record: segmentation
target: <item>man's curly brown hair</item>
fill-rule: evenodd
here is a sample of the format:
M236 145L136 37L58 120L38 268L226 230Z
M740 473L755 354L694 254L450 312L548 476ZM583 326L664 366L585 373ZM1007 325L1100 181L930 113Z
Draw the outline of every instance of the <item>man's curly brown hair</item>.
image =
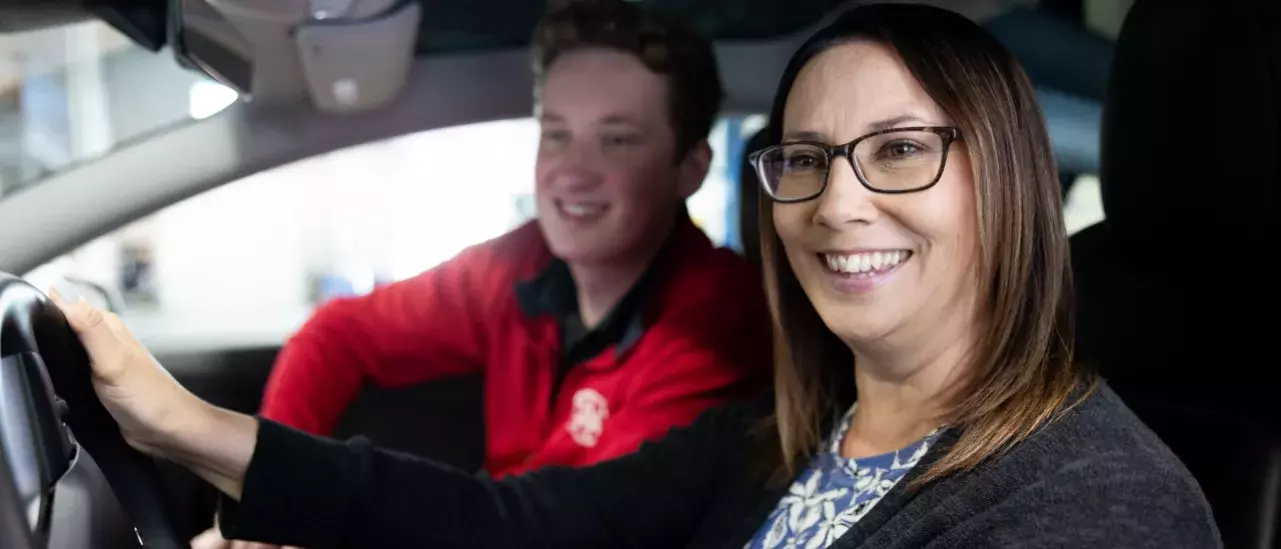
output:
M691 27L678 19L619 0L549 0L548 10L536 28L532 41L533 61L536 89L541 90L549 67L562 54L581 48L608 48L632 54L650 70L666 77L668 84L668 102L669 120L675 132L677 158L681 159L698 143L707 138L723 102L724 92L711 43Z

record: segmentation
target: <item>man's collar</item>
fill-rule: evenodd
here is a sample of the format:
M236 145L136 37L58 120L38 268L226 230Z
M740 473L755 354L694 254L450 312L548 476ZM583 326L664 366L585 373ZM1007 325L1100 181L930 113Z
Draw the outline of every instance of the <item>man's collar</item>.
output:
M683 207L678 211L676 224L662 246L640 278L593 331L618 330L618 338L615 342L617 353L623 353L643 335L647 327L644 318L645 309L651 299L668 263L681 261L701 243L702 247L711 248L707 238L689 217L688 210ZM548 314L560 322L579 314L576 287L568 263L559 259L554 259L533 278L518 283L515 289L518 302L524 314L531 318ZM617 323L626 323L621 328ZM697 233L691 237L690 231Z
M580 322L576 287L567 263L559 259L555 259L534 278L518 283L515 290L517 299L523 313L530 318L545 315L551 316L563 325L570 321ZM651 293L653 265L651 265L637 282L591 332L600 333L614 344L617 353L623 353L639 340L645 331L644 312Z
M524 314L528 317L534 317L542 315L549 315L560 318L577 312L577 303L576 288L568 264L561 259L554 259L534 277L517 283L515 290L518 301Z

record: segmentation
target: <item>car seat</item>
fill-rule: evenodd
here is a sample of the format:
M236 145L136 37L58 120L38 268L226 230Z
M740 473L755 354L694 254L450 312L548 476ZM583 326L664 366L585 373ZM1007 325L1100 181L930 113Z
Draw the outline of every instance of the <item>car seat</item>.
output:
M1131 9L1118 38L1103 115L1100 179L1106 220L1071 237L1078 300L1077 349L1081 361L1096 366L1129 406L1167 443L1196 476L1213 509L1227 547L1278 547L1278 501L1281 490L1281 414L1276 373L1281 367L1281 264L1272 256L1281 249L1281 2L1275 0L1139 0Z

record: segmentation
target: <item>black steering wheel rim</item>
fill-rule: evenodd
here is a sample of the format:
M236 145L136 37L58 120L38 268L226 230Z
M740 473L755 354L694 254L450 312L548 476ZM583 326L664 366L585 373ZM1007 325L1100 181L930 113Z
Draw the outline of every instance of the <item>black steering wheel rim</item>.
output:
M0 514L0 525L16 520L4 509L16 502L20 515L15 519L31 531L15 535L16 547L41 547L49 525L27 518L21 494L31 495L33 470L38 472L40 489L52 493L57 477L65 473L75 451L82 449L92 455L134 526L140 546L158 549L182 548L165 509L154 461L126 444L116 424L93 391L87 354L59 309L45 295L21 279L0 272L0 368L0 390L10 386L8 403L18 399L25 412L11 412L23 421L0 422L0 434L20 432L35 440L27 453L0 452L0 478ZM14 468L34 460L36 466L28 466L22 479ZM30 539L21 543L20 536ZM0 439L0 450L6 441Z

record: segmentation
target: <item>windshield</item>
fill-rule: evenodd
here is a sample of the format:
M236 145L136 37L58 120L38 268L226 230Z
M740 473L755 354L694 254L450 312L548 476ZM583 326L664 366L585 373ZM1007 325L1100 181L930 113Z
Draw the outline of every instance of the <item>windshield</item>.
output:
M0 35L0 200L70 166L99 157L129 142L179 123L217 113L235 100L235 93L193 72L181 69L167 52L155 53L137 46L109 26L100 22L86 22L35 31Z
M138 46L104 22L94 21L17 34L0 34L0 200L72 166L97 158L131 142L191 120L210 116L236 101L234 91L178 66L168 49L155 53ZM496 9L477 10L471 0L448 0L432 4L431 17L424 17L417 48L418 55L450 54L527 46L532 29L544 8L543 3L524 0L501 0ZM768 0L751 0L727 6L722 3L701 4L666 0L643 0L651 7L683 17L709 36L722 40L757 39L794 32L817 20L841 0L795 0L782 4Z

